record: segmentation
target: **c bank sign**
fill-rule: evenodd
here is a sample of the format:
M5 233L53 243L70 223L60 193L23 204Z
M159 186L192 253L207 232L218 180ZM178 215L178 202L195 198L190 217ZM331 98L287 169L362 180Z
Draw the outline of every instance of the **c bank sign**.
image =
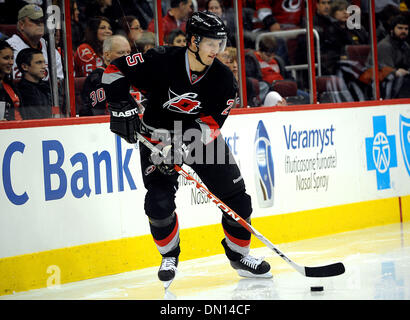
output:
M124 153L121 144L121 139L117 136L115 136L116 141L115 146L115 155L110 154L107 150L97 151L93 152L91 158L81 151L73 154L68 160L64 146L60 140L46 140L42 141L42 171L44 194L44 200L49 201L61 199L65 197L68 190L76 198L89 197L93 191L96 195L103 193L102 186L105 182L105 189L107 193L114 193L114 187L113 176L117 177L117 186L115 191L120 192L124 191L126 182L131 190L137 189L134 179L129 167L133 149L129 148ZM2 183L6 198L15 205L23 205L30 200L30 194L28 190L21 190L21 186L16 191L13 182L21 172L15 169L22 165L18 163L25 155L26 145L20 141L14 141L8 145L2 157ZM72 170L63 169L68 167L67 161L71 164ZM94 181L90 181L91 171L93 171ZM35 165L31 170L39 170ZM106 177L104 182L102 176ZM39 163L34 160L33 163Z

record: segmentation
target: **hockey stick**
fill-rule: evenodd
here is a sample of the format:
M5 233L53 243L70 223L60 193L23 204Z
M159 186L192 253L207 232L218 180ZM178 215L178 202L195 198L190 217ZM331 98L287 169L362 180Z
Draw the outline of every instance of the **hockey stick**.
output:
M179 166L175 165L174 169L187 180L194 182L196 188L210 199L219 208L252 234L255 236L269 248L279 255L284 260L305 277L328 277L335 276L345 273L345 266L340 262L327 265L314 267L302 266L296 263L289 258L282 252L278 248L247 222L218 198L183 169ZM161 154L161 151L152 144L144 137L141 134L137 133L137 139L152 151Z

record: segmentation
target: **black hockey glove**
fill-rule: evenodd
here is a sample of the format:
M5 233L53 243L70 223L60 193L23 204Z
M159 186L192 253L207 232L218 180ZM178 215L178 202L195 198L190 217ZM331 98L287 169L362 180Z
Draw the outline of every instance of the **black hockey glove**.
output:
M167 175L173 175L177 173L174 168L176 164L181 167L188 154L188 147L184 144L182 144L178 147L172 144L163 147L161 151L162 151L162 155L156 152L151 153L150 160L162 174Z
M140 119L138 113L138 108L136 104L133 104L128 101L124 101L117 103L112 102L108 104L108 109L110 113L110 130L114 133L125 139L129 143L133 144L137 142L136 132L140 132Z

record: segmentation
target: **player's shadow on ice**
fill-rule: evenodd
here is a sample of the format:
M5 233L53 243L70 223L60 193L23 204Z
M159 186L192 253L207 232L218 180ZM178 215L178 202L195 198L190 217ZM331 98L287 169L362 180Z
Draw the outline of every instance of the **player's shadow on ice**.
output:
M232 300L276 300L280 298L276 290L273 279L261 279L263 278L255 279L248 278L239 280L237 286L232 292ZM177 300L177 297L169 288L165 290L164 296L164 300Z
M279 297L275 287L273 279L250 278L248 279L243 279L239 280L237 286L232 293L232 300L272 300L279 299Z

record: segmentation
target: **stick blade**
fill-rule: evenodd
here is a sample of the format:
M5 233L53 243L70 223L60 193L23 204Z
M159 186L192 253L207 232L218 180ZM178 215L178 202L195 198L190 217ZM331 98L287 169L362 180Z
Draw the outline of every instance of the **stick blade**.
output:
M344 265L340 262L337 262L339 263L336 263L324 266L312 267L305 267L305 275L308 277L328 277L337 276L344 273L345 269Z

